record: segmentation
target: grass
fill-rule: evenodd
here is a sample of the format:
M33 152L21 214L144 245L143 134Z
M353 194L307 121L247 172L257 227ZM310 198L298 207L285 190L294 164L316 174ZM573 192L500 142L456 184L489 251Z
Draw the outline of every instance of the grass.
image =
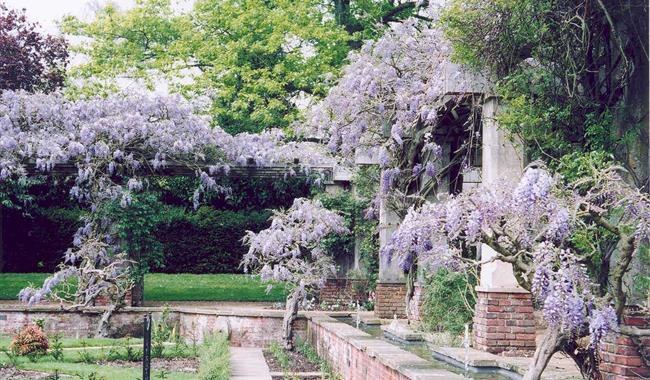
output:
M14 363L6 353L0 353L0 367L15 364L17 368L45 372L72 375L74 379L89 379L132 380L141 378L142 374L141 362L134 367L115 367L104 364L96 364L105 360L124 359L126 350L125 344L142 344L142 339L63 339L62 342L65 347L61 360L55 360L51 354L36 359L32 361L25 357L14 357ZM174 372L166 372L163 377L162 371L152 370L152 379L184 380L197 379L197 374ZM175 357L179 355L169 348L164 357ZM8 344L9 338L0 336L0 341L2 345ZM119 354L111 359L111 350ZM142 349L136 347L136 351ZM227 341L225 341L227 351Z
M87 379L91 374L95 374L96 378L115 380L132 380L142 378L142 367L128 368L121 368L104 365L80 363L59 362L47 361L43 360L34 363L27 361L18 365L18 368L53 373L58 370L59 374L66 374L76 376L72 379ZM170 380L196 380L196 374L175 372L168 372L165 379ZM159 371L153 370L151 379L159 379Z
M117 339L109 338L85 338L81 339L69 338L61 338L62 348L70 348L93 347L110 347L116 345L122 345L124 344L141 345L143 340L139 338L121 338ZM12 337L0 335L0 348L7 348L11 342Z
M152 273L145 276L145 301L254 301L283 302L286 296L283 285L275 285L270 293L266 293L266 284L261 282L258 278L240 274L172 274ZM0 273L0 300L16 300L18 292L27 285L40 286L48 275L47 273Z

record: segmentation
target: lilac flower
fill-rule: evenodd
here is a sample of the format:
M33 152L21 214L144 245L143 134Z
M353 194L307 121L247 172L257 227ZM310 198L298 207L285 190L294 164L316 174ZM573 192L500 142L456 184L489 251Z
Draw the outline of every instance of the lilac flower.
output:
M590 338L590 345L593 347L598 347L603 339L609 332L614 331L614 332L618 331L618 321L615 310L611 306L607 306L602 309L597 309L592 312L589 322Z
M569 213L566 208L562 207L556 212L551 221L546 232L546 236L550 239L556 242L561 242L568 237L570 231L569 218Z

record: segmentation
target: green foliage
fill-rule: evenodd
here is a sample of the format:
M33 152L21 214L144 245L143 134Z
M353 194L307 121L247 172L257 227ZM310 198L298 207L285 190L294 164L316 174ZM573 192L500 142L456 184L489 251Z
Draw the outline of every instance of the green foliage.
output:
M364 216L369 202L365 199L356 197L352 192L346 191L339 191L333 194L324 192L317 195L316 198L321 201L325 208L338 211L344 216L346 227L354 234L329 236L323 243L328 252L332 253L335 257L345 255L354 255L355 243L355 239L359 237L360 262L365 276L373 289L377 279L378 261L378 250L377 221L373 219L368 219Z
M322 373L323 373L324 379L334 380L337 379L341 379L341 376L332 369L328 362L319 357L314 347L307 341L297 337L295 350L299 353L305 356L306 359L311 363L319 366Z
M128 253L130 259L137 262L131 272L135 280L139 281L153 267L163 265L162 245L156 238L154 233L165 214L161 212L163 207L162 203L158 199L157 194L145 192L133 195L131 204L127 207L122 207L118 201L103 203L103 209L99 211L99 215L113 221L111 227L123 250Z
M476 278L468 273L455 273L442 268L425 280L423 292L423 318L422 325L425 330L438 332L443 331L458 334L463 332L465 323L471 323L475 302L474 286L476 285Z
M614 156L603 151L592 151L587 153L577 152L572 153L564 156L558 161L553 169L559 174L562 175L563 180L567 183L573 183L580 179L592 176L598 171L610 167L614 162Z
M284 348L277 342L270 342L272 343L268 346L268 350L278 363L282 369L285 374L291 372L291 359Z
M164 265L155 266L156 271L171 273L235 273L240 271L239 264L246 250L241 241L245 230L258 231L267 227L271 211L242 211L238 212L223 210L216 210L210 207L202 206L195 212L189 212L181 208L168 208L166 212L166 220L158 226L154 235L162 245L164 253Z
M159 320L153 322L152 328L151 353L152 357L163 357L164 348L166 342L174 341L178 341L178 330L174 324L173 326L169 319L170 313L170 308L165 307Z
M227 336L220 334L216 335L207 335L201 348L199 360L199 378L202 380L225 380L229 379L230 373L230 356Z
M259 131L268 127L286 127L299 116L292 99L302 93L318 97L324 95L348 52L348 34L327 15L315 0L297 2L289 0L243 0L239 1L199 0L188 14L173 12L170 0L140 0L133 9L122 11L110 4L97 11L93 20L87 23L73 17L67 17L62 24L63 31L72 35L92 38L92 42L74 46L75 50L89 56L87 62L71 70L71 78L85 78L86 87L68 89L71 96L104 93L116 90L116 78L123 76L141 79L153 89L157 78L168 78L172 88L190 96L209 94L212 98L212 110L216 123L229 132ZM192 77L191 83L183 82L182 77Z
M639 15L647 13L647 3L632 0L615 3L600 2L596 4L569 1L531 0L452 0L443 13L441 20L446 35L452 43L454 59L469 66L492 74L497 82L496 93L502 97L504 106L498 117L498 124L523 141L530 159L542 159L550 163L566 154L599 150L615 155L619 161L626 163L628 149L639 136L638 115L648 111L630 109L636 100L625 97L631 74L642 78L643 73L636 73L630 62L636 59L647 65L647 57L636 57L636 51L644 51L643 38L647 32L647 20ZM612 23L629 27L612 29Z
M59 333L50 336L50 349L49 353L55 361L62 361L63 357L63 344L62 340L63 335Z
M87 364L91 364L95 362L97 359L93 352L87 349L88 345L87 341L82 341L81 345L81 349L78 354L80 361Z
M51 271L60 263L64 253L69 247L74 233L81 226L80 219L82 212L79 208L47 208L35 207L30 209L30 214L25 214L23 210L13 209L3 209L4 228L5 234L13 238L4 240L5 256L6 262L5 271L10 272L45 271Z
M379 243L378 239L377 220L366 217L366 212L375 198L378 190L379 176L379 169L375 166L361 166L353 179L354 191L340 191L335 193L319 192L315 194L315 198L321 201L324 207L338 211L344 216L346 227L354 234L343 236L331 236L325 242L326 248L336 256L343 255L354 255L355 241L359 250L361 273L354 273L354 277L368 279L369 290L374 289L377 279L379 262L378 261Z
M641 246L638 252L638 258L640 266L642 269L638 275L634 277L633 282L634 289L635 293L645 297L646 307L650 307L650 271L647 269L650 268L650 246L646 244Z

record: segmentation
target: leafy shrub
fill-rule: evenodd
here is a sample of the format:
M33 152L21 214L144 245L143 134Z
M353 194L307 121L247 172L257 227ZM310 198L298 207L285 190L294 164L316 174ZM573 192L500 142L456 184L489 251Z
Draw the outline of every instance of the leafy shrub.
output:
M170 311L168 307L165 307L162 313L160 320L153 322L152 331L152 352L151 350L152 357L163 357L164 343L172 340L179 341L176 327L169 322L169 317Z
M58 333L51 336L50 354L55 361L62 361L63 357L63 353L62 334Z
M445 331L458 334L464 331L464 323L471 323L475 301L475 296L473 292L476 278L470 277L465 273L459 273L451 272L443 268L439 270L426 280L423 291L423 295L424 299L422 308L423 324L424 329L430 331Z
M35 357L45 355L49 347L49 342L47 337L41 328L36 325L28 325L21 330L13 339L9 347L14 354L21 356L28 356Z
M12 239L5 239L4 244L6 255L6 272L54 272L58 264L62 261L64 253L69 247L75 232L80 226L81 209L49 208L46 209L39 209L31 211L31 215L25 215L22 210L4 209L2 215L5 221L3 227L5 236L12 236Z
M228 340L226 336L222 334L207 335L201 348L199 360L199 378L202 380L227 380L230 376L230 357Z

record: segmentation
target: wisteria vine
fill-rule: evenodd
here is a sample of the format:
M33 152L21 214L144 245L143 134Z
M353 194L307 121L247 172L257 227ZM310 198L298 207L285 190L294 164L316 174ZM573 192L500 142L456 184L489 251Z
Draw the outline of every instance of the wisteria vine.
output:
M649 236L650 202L648 195L627 184L620 175L620 168L613 167L603 170L595 170L590 178L567 184L561 178L553 176L540 164L528 168L517 186L484 187L453 196L444 203L427 203L418 208L412 207L382 253L405 267L411 266L414 260L429 268L442 266L455 270L462 270L485 263L466 254L469 246L481 243L487 244L497 252L495 259L512 263L519 284L533 293L542 309L546 322L571 339L590 335L591 348L595 349L607 333L617 328L625 303L622 278L627 271L630 260L640 245L647 244ZM610 274L609 284L604 292L600 290L590 256L576 249L571 238L575 230L598 227L608 229L620 243L619 257Z
M287 141L281 131L269 131L256 135L250 134L230 135L217 126L211 126L209 117L203 112L207 103L200 100L191 103L178 96L152 98L144 95L121 95L69 102L60 94L34 94L6 91L0 95L0 181L6 181L29 175L33 172L47 174L63 166L73 166L76 173L70 196L91 210L84 218L84 224L75 234L73 246L66 253L60 271L47 279L41 288L27 288L19 294L23 301L33 303L44 299L57 286L74 277L79 279L74 298L75 306L89 306L99 294L114 295L113 302L122 302L124 288L129 286L125 273L129 267L128 253L124 252L112 229L112 222L96 212L107 202L117 202L128 208L135 193L146 190L146 175L162 172L171 165L185 167L201 180L193 197L196 204L206 191L226 191L217 184L216 177L228 174L233 165L278 166L289 174L333 161L316 144Z
M336 212L324 208L320 202L298 197L287 211L275 211L270 227L257 233L248 231L244 239L245 244L249 245L249 251L243 256L242 265L245 271L259 274L263 281L283 282L290 285L291 290L287 298L286 311L284 319L284 336L286 349L293 348L292 333L292 322L296 315L300 303L305 301L309 292L324 285L325 281L336 273L336 268L332 257L327 253L322 245L325 238L332 235L338 235L351 233L345 226L345 219Z

